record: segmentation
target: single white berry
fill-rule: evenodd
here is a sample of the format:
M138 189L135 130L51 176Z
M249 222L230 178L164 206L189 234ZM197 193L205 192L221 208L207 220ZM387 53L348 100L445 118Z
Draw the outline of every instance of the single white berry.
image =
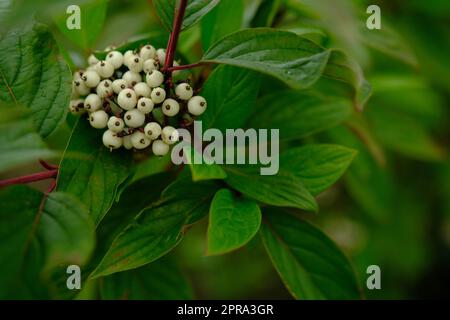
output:
M125 52L124 57L123 64L128 67L132 62L132 60L140 56L134 52L135 51L129 50Z
M133 148L132 140L131 139L131 135L127 135L123 137L123 145L125 149L129 150Z
M108 119L108 114L103 110L99 110L91 113L90 112L89 119L91 126L97 129L102 129L107 127Z
M169 145L175 144L179 139L179 134L177 130L173 127L169 126L167 126L162 129L161 135L163 142Z
M145 115L137 109L133 109L126 112L124 116L125 123L128 127L135 128L141 127L144 124L145 120Z
M114 80L112 84L114 92L117 94L121 93L120 92L128 87L128 82L122 79L116 79L118 80Z
M124 121L120 118L113 116L108 120L108 129L112 131L113 132L118 133L124 130L125 125Z
M84 104L85 108L88 112L92 112L96 111L100 109L102 105L102 101L98 94L89 94L86 98Z
M99 61L96 65L95 67L98 74L103 78L109 78L113 75L115 70L113 65L109 62L105 61Z
M126 62L129 64L125 65L128 67L130 71L138 73L142 71L143 67L143 60L137 55L133 58Z
M151 98L155 104L157 104L161 103L165 100L166 96L166 92L164 89L160 88L156 88L152 91L151 96Z
M158 70L160 66L159 67L159 63L154 59L149 59L145 61L143 65L143 71L147 74L153 71L154 70Z
M73 81L81 80L81 78L83 74L83 72L82 71L78 71L74 73L73 76Z
M142 47L140 51L140 57L145 61L150 59L154 59L156 56L156 50L153 46L149 45L145 45L147 46Z
M123 64L124 61L124 57L122 53L118 51L113 51L107 54L106 61L112 64L115 69L119 69Z
M188 103L188 109L189 113L195 116L199 116L199 115L203 114L207 107L207 103L205 99L203 97L199 96L195 96L191 98Z
M86 112L86 111L84 108L84 101L81 99L77 99L75 100L71 100L70 102L69 109L72 114L76 115L80 115Z
M117 149L121 147L123 143L123 139L122 137L118 137L117 132L114 132L110 130L106 130L108 131L105 131L102 137L103 144L108 148L111 149Z
M164 76L161 72L157 70L154 70L147 74L146 79L147 84L152 88L154 88L158 87L163 84L164 80Z
M149 98L143 97L139 99L137 105L137 109L144 114L148 114L153 111L154 105L153 101Z
M76 94L84 96L90 93L90 88L87 86L86 85L82 79L80 78L81 79L74 80L73 83L73 90Z
M104 80L99 83L99 84L96 91L98 96L103 99L112 95L114 91L113 92L112 82L109 80Z
M165 155L169 152L170 148L170 146L162 141L163 140L155 140L152 145L152 151L156 156L160 156L160 157Z
M140 74L132 71L128 71L123 74L122 79L126 81L128 85L129 86L131 87L135 85L140 82L142 82L142 78Z
M144 131L145 135L152 140L156 140L160 135L162 130L161 126L156 122L150 122L145 126Z
M145 134L139 131L135 131L131 136L131 141L134 148L140 150L144 149L150 146L151 142L151 140L145 136Z
M125 89L120 92L118 96L117 101L120 107L125 110L130 110L134 108L136 106L137 102L137 97L135 92L131 89Z
M100 61L94 56L96 55L91 54L88 58L88 64L91 66L95 65Z
M135 85L133 89L138 97L150 97L151 93L151 90L147 84L143 82L140 82Z
M101 79L99 75L96 71L85 71L81 78L84 82L87 87L92 88L96 87L96 86L100 83Z
M156 52L156 56L161 66L164 66L166 57L166 53L165 49L158 49Z
M178 114L180 109L179 103L176 100L172 99L169 99L165 100L162 106L162 110L163 114L169 117L172 117Z
M187 83L180 83L175 89L175 93L178 98L182 100L187 100L191 99L193 95L193 91L191 85Z

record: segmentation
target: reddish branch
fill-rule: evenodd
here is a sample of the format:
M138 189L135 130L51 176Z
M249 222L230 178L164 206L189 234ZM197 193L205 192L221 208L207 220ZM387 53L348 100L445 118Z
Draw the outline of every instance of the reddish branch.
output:
M167 72L172 72L177 71L191 69L203 66L203 63L199 62L201 63L187 64L189 65L174 66L170 68L168 68Z
M170 74L171 72L170 70L173 66L175 55L177 45L184 17L186 10L187 4L187 0L181 0L178 8L175 12L175 14L172 31L169 39L168 46L166 52L166 58L165 62L164 71Z
M28 175L13 178L2 180L0 180L0 188L18 184L24 184L29 183L51 179L56 179L58 172L58 166L51 165L40 159L40 164L48 171L45 171ZM49 193L53 191L56 181L53 181L50 187L47 192Z

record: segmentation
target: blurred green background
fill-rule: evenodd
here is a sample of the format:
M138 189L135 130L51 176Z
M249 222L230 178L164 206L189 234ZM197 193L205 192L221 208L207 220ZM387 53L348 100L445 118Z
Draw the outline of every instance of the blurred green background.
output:
M450 129L450 2L446 0L388 0L384 1L344 0L243 0L245 4L243 27L264 25L269 21L272 26L300 33L327 47L341 48L362 65L367 79L372 84L374 93L363 115L353 115L346 123L305 141L337 143L357 149L359 154L346 175L336 186L319 196L320 214L310 219L325 230L350 257L363 288L367 277L366 270L369 265L379 265L382 273L382 290L364 290L368 299L437 298L449 297L450 273L450 164L448 156ZM225 256L207 257L205 237L207 224L203 222L193 227L173 255L190 280L196 298L220 299L261 298L290 298L257 238L243 249ZM24 22L32 14L52 25L54 33L62 52L72 67L80 66L92 50L123 42L135 36L165 31L152 10L151 1L133 0L110 1L105 14L94 12L90 20L103 26L98 33L69 37L59 27L65 20L65 7L75 1L38 1L0 2L0 18L8 24ZM196 62L202 55L201 24L182 34L179 48L187 63ZM382 30L366 29L367 7L373 4L381 6ZM47 140L49 146L62 151L70 133L67 125ZM342 90L323 81L314 87L325 95L342 95ZM38 168L27 166L10 172L0 178L15 176ZM266 79L263 87L282 88L281 84L273 84L273 79ZM87 6L100 1L77 1ZM10 6L17 6L10 15ZM141 175L150 174L144 170Z

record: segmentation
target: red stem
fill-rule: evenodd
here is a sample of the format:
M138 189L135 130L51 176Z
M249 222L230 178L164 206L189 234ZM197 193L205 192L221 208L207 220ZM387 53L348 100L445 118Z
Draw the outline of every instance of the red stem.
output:
M175 15L172 32L171 33L166 53L166 57L164 69L165 72L171 73L170 68L172 69L175 56L176 49L185 13L187 5L187 0L180 0L180 4L178 10L176 10Z
M54 165L52 165L43 160L39 160L39 162L41 165L43 167L48 170L51 170L58 169L58 166Z
M204 63L200 63L202 62L198 63L191 64L179 66L174 66L170 68L168 68L167 72L172 72L177 71L190 69L199 67L203 66Z
M48 171L36 173L29 175L14 178L2 180L0 182L0 188L12 185L29 183L44 180L54 178L56 178L58 173L58 169L53 169Z

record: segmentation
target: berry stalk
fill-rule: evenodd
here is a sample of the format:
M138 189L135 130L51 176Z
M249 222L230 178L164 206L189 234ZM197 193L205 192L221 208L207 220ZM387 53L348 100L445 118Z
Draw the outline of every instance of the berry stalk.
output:
M180 0L179 6L175 13L172 31L170 35L168 46L166 53L166 57L164 69L165 72L171 73L170 68L172 69L179 37L181 30L182 24L186 10L187 4L187 0Z
M58 173L58 169L50 169L52 170L32 174L14 178L2 180L0 182L0 188L12 185L20 184L24 184L34 182L50 179L54 179L56 178Z

